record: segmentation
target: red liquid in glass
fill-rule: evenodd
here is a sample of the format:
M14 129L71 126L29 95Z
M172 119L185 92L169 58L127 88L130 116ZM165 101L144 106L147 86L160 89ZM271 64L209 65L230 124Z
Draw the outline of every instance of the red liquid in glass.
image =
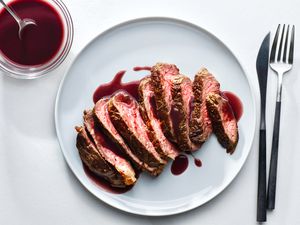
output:
M53 59L60 49L63 41L64 35L63 23L61 18L57 11L49 4L45 1L37 0L15 0L9 3L9 7L11 7L21 19L27 18L32 19L36 22L37 26L31 24L22 31L21 39L19 38L18 31L19 30L18 25L11 15L3 8L0 12L0 50L2 55L8 60L17 64L24 65L40 65L48 62Z

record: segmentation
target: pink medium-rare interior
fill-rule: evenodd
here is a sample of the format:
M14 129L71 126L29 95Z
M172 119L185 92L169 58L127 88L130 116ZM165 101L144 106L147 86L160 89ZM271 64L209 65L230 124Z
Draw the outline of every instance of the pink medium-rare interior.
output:
M189 138L190 129L189 125L191 112L192 108L190 107L192 106L194 97L193 92L193 86L191 80L188 78L182 82L181 87L182 99L184 104L183 106L186 113L185 121L187 132L186 134L189 141L189 144L191 148L190 150L193 151L195 151L199 146L194 145Z
M126 149L128 155L129 153L130 157L140 164L143 164L132 152L126 144L123 139L114 126L110 118L108 110L108 103L109 99L107 98L102 98L95 104L94 111L97 117L105 127L114 137L122 147Z
M86 127L89 133L92 137L99 152L105 160L106 160L110 163L115 166L115 167L120 173L125 174L129 174L133 173L134 175L134 171L130 164L127 160L123 158L125 156L124 155L110 139L106 137L95 123L95 121L93 117L92 111L89 111L85 116L84 121L85 119L84 124Z
M157 117L156 113L156 104L153 89L149 80L143 87L143 100L146 111L152 127L154 132L155 136L159 142L162 150L167 156L173 159L175 159L175 158L179 153L176 149L167 139L163 133L161 127L161 123Z
M165 96L165 101L168 107L169 112L171 111L172 103L172 90L173 82L172 77L175 75L179 74L179 70L178 69L175 65L169 64L163 64L159 67L161 67L159 71L160 71L160 77L163 89Z
M228 135L231 140L236 140L237 138L237 125L235 117L232 109L229 103L226 99L222 98L222 100L220 104L219 103L219 107L222 123L222 124L227 135Z
M186 121L187 124L189 124L189 122L191 111L192 110L191 107L194 96L193 95L193 90L192 83L189 79L185 79L183 83L182 84L181 88L182 96L184 104L184 108L187 116Z
M147 131L148 129L146 125L143 120L139 111L139 106L135 99L133 98L125 92L124 91L120 91L114 95L115 101L115 106L118 110L123 120L126 124L131 130L134 134L145 147L158 161L162 162L162 160L159 155L156 151L153 145L148 136Z
M203 133L209 136L212 131L212 128L211 121L209 117L206 105L206 97L207 97L209 93L214 93L218 94L220 91L220 86L219 84L210 73L205 76L203 76L203 85L202 94L201 113L204 132Z

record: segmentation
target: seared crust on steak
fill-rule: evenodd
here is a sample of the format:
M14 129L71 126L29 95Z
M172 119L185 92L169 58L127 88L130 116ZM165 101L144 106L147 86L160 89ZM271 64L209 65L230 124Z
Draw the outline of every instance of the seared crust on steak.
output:
M138 91L139 95L139 102L141 106L141 114L143 118L145 123L152 134L152 140L158 142L157 145L160 146L159 153L164 156L174 160L177 155L179 154L179 150L166 138L161 128L161 121L158 119L157 114L156 104L155 97L151 80L151 77L144 77L140 82Z
M92 110L86 110L84 113L84 125L88 133L91 137L99 153L111 166L115 168L117 172L121 175L126 185L133 185L136 181L135 172L131 165L127 160L125 155L121 152L119 150L115 144L110 140L102 133Z
M210 135L212 131L212 127L210 119L207 112L206 103L206 98L209 93L213 93L220 94L220 84L208 70L203 67L195 76L193 84L193 90L194 96L193 109L191 114L190 127L190 137L193 142L200 145L207 140Z
M102 130L120 149L123 152L127 155L130 160L138 170L142 169L147 171L152 172L156 169L152 168L147 164L138 158L129 147L125 142L119 133L114 126L110 118L108 110L108 103L109 99L107 98L102 98L95 104L94 111L95 116L96 116L100 126Z
M141 116L140 111L140 107L136 101L125 91L119 91L112 96L109 102L108 109L112 123L137 157L142 161L148 164L151 168L155 169L152 171L148 171L151 175L156 175L160 174L163 168L166 163L166 161L161 158L159 154L156 150L158 147L153 145L157 143L152 143L149 137L149 131Z
M187 76L180 74L179 70L175 64L158 63L152 67L135 67L134 71L151 69L151 74L137 82L128 83L123 86L121 82L115 87L117 91L106 97L102 97L95 105L93 109L84 111L84 126L75 128L78 132L76 145L85 168L108 181L114 187L124 187L134 185L138 177L137 172L145 171L153 176L158 176L161 172L169 159L174 159L183 151L189 152L196 151L208 138L214 132L220 144L231 154L235 151L239 138L237 122L230 104L224 93L220 91L220 84L208 70L203 68L195 75L193 83ZM132 90L136 95L128 94L124 89L128 89L130 94Z
M228 101L224 98L217 94L211 93L206 97L206 102L208 110L209 115L212 122L213 130L216 135L219 142L226 150L227 148L227 153L231 154L234 152L238 142L239 137L238 133L238 129L237 122L234 116L234 114Z
M176 142L176 137L172 126L172 122L170 116L172 101L172 95L171 91L172 87L172 82L170 82L170 78L175 75L179 74L179 70L176 65L170 64L158 63L152 67L151 71L151 75L152 83L154 90L156 100L158 116L161 121L161 126L164 133L167 138L172 142Z
M173 104L171 111L171 118L173 125L174 132L176 136L176 142L179 147L180 151L193 151L197 149L197 146L191 142L189 135L190 131L189 125L191 109L191 106L193 99L192 83L190 79L183 75L175 75L172 80L173 82L172 94Z
M123 177L103 158L96 148L95 145L90 139L84 127L80 126L81 127L75 127L75 128L78 133L77 135L77 139L76 146L79 152L80 157L84 164L94 173L102 177L106 180L112 185L110 186L119 187L125 187L126 185L124 182Z

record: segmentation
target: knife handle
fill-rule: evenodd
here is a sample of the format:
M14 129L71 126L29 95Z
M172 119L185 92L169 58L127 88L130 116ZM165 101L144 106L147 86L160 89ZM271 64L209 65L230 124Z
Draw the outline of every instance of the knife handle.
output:
M269 173L269 180L268 185L267 200L268 206L267 204L268 209L273 210L275 207L276 184L277 176L277 171L278 153L279 135L280 121L281 101L277 101L276 104L273 133L272 144L271 157Z
M258 184L257 205L257 222L265 222L266 220L266 192L266 130L264 129L260 129L259 144L259 155L258 176Z

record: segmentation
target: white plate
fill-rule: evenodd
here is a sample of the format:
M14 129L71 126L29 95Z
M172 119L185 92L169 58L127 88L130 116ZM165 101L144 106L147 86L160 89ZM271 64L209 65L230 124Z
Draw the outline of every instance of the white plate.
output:
M135 214L156 216L176 214L192 209L205 203L213 198L226 188L238 173L243 165L250 150L255 131L256 115L254 100L250 86L244 71L237 59L229 49L219 40L210 33L195 25L175 19L163 18L144 18L123 23L112 28L101 34L88 44L75 60L61 83L57 96L55 112L55 119L57 135L61 146L62 151L69 166L81 183L92 193L104 202L121 210ZM124 194L112 194L103 190L92 182L85 174L75 143L76 133L73 126L82 124L82 113L84 109L93 108L92 95L98 85L108 82L112 79L115 73L123 69L129 69L124 81L134 80L143 76L148 72L133 72L132 68L136 66L153 65L159 61L177 64L183 74L188 74L192 78L202 65L214 73L220 83L222 90L228 90L237 94L244 104L244 112L239 124L240 139L236 151L232 156L225 153L213 135L195 155L202 160L203 164L201 168L196 167L191 159L188 170L180 176L175 176L170 173L170 163L158 178L152 178L143 173L134 188Z

